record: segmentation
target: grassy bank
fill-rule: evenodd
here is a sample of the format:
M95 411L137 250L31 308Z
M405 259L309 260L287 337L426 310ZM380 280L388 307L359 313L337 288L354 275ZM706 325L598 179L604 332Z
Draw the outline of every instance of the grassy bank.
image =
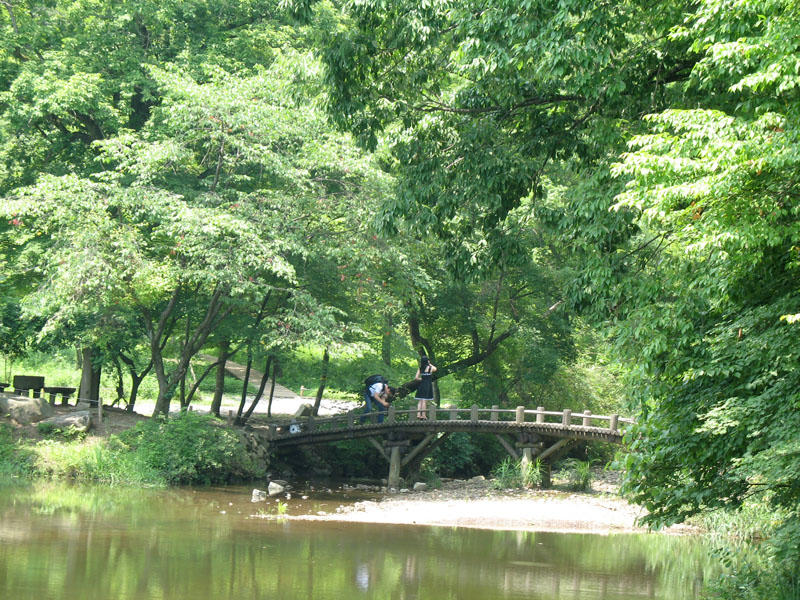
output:
M746 502L738 511L716 511L702 516L696 522L707 531L715 546L715 552L721 559L726 568L725 574L717 581L709 584L706 598L720 600L800 600L800 522L800 514L796 512L777 512L762 499L756 498Z
M246 453L236 433L217 425L212 417L187 412L168 419L152 419L141 422L131 429L106 438L96 437L86 438L80 434L57 430L41 431L44 439L35 440L17 437L9 425L0 425L0 476L49 479L111 484L161 486L167 485L224 483L255 478L263 475Z

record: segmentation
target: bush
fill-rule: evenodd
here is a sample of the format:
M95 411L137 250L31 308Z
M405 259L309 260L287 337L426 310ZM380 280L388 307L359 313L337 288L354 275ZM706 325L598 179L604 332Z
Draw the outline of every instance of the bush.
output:
M777 568L756 567L751 564L745 564L726 574L717 582L710 586L708 598L724 600L800 600L800 568L796 565L782 565Z
M11 428L4 424L0 424L0 477L14 477L28 475L33 471L33 461L34 457L32 452L15 441L12 434Z
M496 489L525 488L540 487L543 481L543 466L540 460L536 460L524 466L521 460L514 461L511 457L506 457L503 461L492 470L493 479L492 486Z
M188 411L170 419L156 418L138 423L136 427L120 434L117 442L131 449L136 455L136 462L161 475L168 484L221 483L236 479L248 479L264 475L257 472L235 433L216 425L213 417Z
M701 525L708 529L715 554L726 568L725 574L716 582L710 585L708 598L727 600L800 600L800 563L797 558L800 554L800 511L776 510L767 497L761 495L748 499L736 510L717 510L703 514L698 520Z
M593 461L583 461L573 458L563 461L563 467L559 474L560 477L567 479L569 489L576 491L586 491L590 489L593 478L591 468Z
M100 440L82 443L76 442L66 443L53 440L44 440L32 448L35 455L35 474L53 479L67 479L76 481L116 484L162 485L166 482L157 472L138 462L135 456L126 449Z
M430 456L430 462L427 468L436 472L441 476L450 477L469 477L475 474L475 468L473 462L473 458L475 454L475 446L469 434L465 433L452 433Z
M41 422L37 424L37 431L43 436L48 437L61 436L67 440L83 440L86 436L86 432L71 425L63 429L58 427L52 423Z

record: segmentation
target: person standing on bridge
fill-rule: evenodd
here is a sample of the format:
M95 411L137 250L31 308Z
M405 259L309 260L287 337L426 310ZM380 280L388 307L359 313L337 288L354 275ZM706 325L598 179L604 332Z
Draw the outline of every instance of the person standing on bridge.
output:
M415 397L417 401L417 419L427 419L427 402L434 399L432 374L438 369L429 361L427 356L424 355L420 357L420 364L415 379L420 381Z
M384 413L390 404L394 389L389 386L387 381L383 376L375 375L365 379L365 387L364 396L366 405L365 406L364 415L373 411L373 401L375 404L375 410L378 414L377 422L382 424L384 417ZM366 417L362 417L361 419L362 423Z

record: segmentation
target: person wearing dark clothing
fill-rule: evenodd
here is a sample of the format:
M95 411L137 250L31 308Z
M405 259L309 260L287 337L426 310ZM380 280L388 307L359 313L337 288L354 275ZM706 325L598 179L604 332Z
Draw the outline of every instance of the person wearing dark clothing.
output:
M417 417L420 419L427 419L427 402L434 399L432 374L438 369L429 361L428 357L423 355L420 359L420 365L415 378L420 381L415 397L417 401Z
M378 413L378 423L382 423L384 418L384 413L389 405L389 400L393 393L392 389L385 380L381 376L380 380L373 382L369 379L365 382L366 386L364 391L365 405L364 415L373 411L373 403L375 411ZM361 419L362 423L366 417L362 417Z

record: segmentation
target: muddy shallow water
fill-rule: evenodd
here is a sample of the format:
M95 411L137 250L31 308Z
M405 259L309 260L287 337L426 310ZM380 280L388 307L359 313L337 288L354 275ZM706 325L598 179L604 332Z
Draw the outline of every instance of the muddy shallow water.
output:
M701 583L717 569L699 537L634 534L601 535L319 521L313 522L282 519L280 513L302 514L330 513L377 496L354 491L294 490L290 500L251 503L251 487L187 488L167 491L84 487L45 484L27 487L0 485L0 598L18 600L263 599L411 599L418 598L471 600L497 598L551 600L559 598L622 600L645 598L680 600L699 597Z

